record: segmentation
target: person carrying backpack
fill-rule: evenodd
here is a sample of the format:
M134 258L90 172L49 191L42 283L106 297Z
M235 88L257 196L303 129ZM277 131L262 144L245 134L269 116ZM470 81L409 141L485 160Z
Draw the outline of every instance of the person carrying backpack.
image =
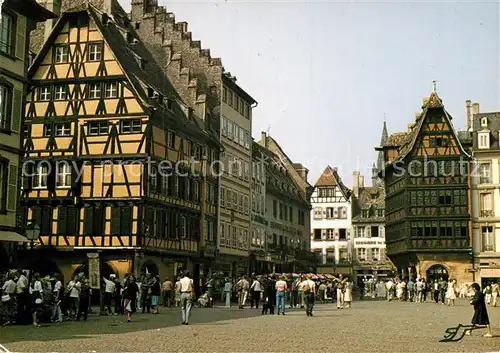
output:
M308 274L304 277L306 278L304 282L302 284L302 288L305 298L306 315L311 318L313 315L312 311L313 311L314 304L316 293L316 287L315 283L311 280L311 276L312 275Z

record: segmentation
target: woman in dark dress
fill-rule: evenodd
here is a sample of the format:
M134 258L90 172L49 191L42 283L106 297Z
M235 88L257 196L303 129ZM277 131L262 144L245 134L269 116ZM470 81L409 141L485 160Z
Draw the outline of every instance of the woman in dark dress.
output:
M485 334L484 337L492 337L491 328L487 311L485 300L485 296L482 292L480 287L478 283L473 283L471 287L472 287L474 291L474 295L470 302L471 305L474 305L474 314L472 318L471 323L476 327L485 327L488 329L488 333ZM465 332L467 335L471 335L471 329Z
M136 283L135 277L131 274L128 281L126 281L125 286L123 292L124 306L124 310L126 314L127 320L129 322L131 322L131 316L133 311L132 302L136 300L139 289Z

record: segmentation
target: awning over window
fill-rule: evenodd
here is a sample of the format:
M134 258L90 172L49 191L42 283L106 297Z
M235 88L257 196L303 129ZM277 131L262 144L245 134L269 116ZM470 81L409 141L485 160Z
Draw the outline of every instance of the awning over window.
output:
M16 232L12 231L0 231L0 241L19 242L28 243L29 241L26 237Z
M496 268L482 268L480 271L480 273L481 277L490 278L499 278L500 276L500 269Z

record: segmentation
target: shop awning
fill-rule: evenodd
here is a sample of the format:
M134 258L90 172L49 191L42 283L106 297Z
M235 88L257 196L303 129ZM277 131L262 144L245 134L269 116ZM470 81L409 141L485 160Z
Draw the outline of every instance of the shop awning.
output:
M17 242L19 242L28 243L29 241L26 237L16 232L12 231L0 231L0 241Z

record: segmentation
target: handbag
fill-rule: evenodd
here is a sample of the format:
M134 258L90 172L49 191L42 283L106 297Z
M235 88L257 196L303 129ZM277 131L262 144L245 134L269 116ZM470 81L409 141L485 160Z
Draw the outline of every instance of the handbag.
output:
M9 294L5 294L1 296L1 302L5 303L10 301L11 298Z

